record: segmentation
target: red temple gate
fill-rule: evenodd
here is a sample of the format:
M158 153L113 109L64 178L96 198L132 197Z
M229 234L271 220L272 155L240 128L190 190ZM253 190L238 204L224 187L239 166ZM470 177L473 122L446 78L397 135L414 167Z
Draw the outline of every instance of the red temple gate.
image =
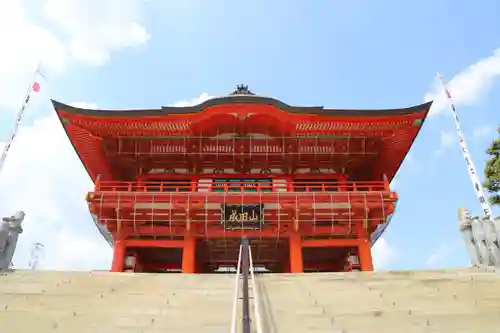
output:
M360 110L333 110L320 107L292 107L274 99L252 95L244 86L229 96L213 99L192 107L166 107L155 110L136 110L119 111L85 110L54 102L54 106L71 141L95 184L95 189L87 195L89 208L100 227L112 235L114 246L113 271L181 271L187 273L213 272L236 266L241 236L248 236L252 245L254 265L273 272L372 270L371 246L383 230L395 209L397 195L390 190L389 184L419 131L430 107L430 103L404 109L370 111Z

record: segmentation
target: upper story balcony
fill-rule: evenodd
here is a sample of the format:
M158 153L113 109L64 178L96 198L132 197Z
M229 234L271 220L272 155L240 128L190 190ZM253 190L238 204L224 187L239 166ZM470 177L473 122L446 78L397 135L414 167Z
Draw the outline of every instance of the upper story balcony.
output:
M147 181L96 181L94 193L104 192L145 193L189 193L193 194L198 193L223 193L228 195L240 193L262 193L260 194L281 192L290 193L302 193L319 192L323 193L334 192L384 192L389 195L391 193L388 181L346 181L342 182L338 181L288 181L284 179L200 179L195 181L189 180Z

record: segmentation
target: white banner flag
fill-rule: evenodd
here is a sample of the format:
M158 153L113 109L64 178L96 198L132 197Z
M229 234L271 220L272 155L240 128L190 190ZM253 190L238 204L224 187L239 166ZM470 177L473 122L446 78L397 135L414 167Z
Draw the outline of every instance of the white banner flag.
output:
M487 198L485 195L484 189L480 180L477 174L476 169L466 143L465 138L462 131L456 109L454 104L450 93L445 84L443 77L438 73L437 74L439 79L443 87L450 105L455 123L460 145L464 159L466 163L469 174L471 180L477 197L482 207L485 216L489 219L491 218L492 211Z
M9 137L4 147L2 154L0 158L0 174L2 170L9 151L11 147L13 141L17 134L18 129L30 100L32 93L36 93L40 91L40 83L36 79L39 73L38 69L35 75L35 79L30 85L27 92L20 109L18 112L13 128Z

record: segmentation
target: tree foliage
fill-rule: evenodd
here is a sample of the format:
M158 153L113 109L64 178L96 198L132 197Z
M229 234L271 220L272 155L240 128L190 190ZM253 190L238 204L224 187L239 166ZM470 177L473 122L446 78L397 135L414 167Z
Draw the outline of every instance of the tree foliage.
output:
M485 169L485 178L486 180L484 184L485 188L491 193L490 200L492 204L500 205L500 137L499 137L493 141L490 147L488 148L487 153L490 157L486 164ZM500 126L497 130L500 136Z

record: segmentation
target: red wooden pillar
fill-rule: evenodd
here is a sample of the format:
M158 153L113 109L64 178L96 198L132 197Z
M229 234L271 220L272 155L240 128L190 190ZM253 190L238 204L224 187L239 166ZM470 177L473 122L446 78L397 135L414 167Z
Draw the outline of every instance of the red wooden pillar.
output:
M196 237L188 232L184 238L184 242L182 254L182 272L185 273L191 273L189 274L195 273L196 269L195 255L196 241Z
M302 246L302 242L300 234L296 233L292 233L289 238L289 246L290 268L290 273L303 273L303 263Z
M125 240L120 239L116 239L114 245L114 249L112 267L111 271L114 272L123 272L124 268L125 261L126 247Z
M373 265L371 250L371 244L369 240L367 239L362 239L364 240L360 240L360 244L358 245L359 257L361 269L363 271L373 271L374 268Z
M373 263L371 251L371 242L367 232L362 223L358 223L356 227L357 227L358 241L359 241L358 248L359 260L362 271L373 271L374 267L373 268Z

